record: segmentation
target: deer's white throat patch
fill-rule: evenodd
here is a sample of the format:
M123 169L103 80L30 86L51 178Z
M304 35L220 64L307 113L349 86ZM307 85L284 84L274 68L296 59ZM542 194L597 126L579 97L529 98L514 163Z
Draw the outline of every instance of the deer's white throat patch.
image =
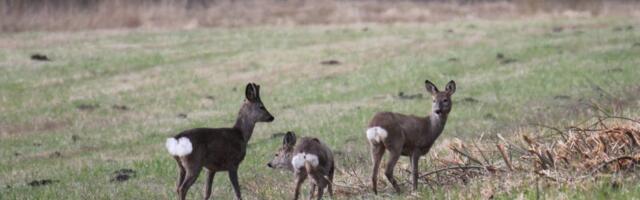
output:
M177 139L173 138L167 138L166 143L166 147L169 153L174 156L184 156L188 155L192 152L193 148L192 144L189 139L190 138L184 137L182 137Z
M368 129L367 129L366 133L367 137L370 142L375 142L377 143L382 141L388 136L388 132L384 129L382 127L376 126Z
M305 167L305 162L307 162L313 167L317 167L319 164L319 160L317 155L312 154L308 154L303 152L304 153L299 153L294 156L293 155L292 162L293 168L296 170L298 170Z

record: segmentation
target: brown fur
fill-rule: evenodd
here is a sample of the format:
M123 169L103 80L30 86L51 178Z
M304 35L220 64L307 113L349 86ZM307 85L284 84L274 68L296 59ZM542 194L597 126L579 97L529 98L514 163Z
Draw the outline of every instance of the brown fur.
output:
M203 167L207 169L207 178L205 190L205 200L211 196L212 183L216 172L223 171L228 171L230 181L232 184L237 199L241 199L241 196L237 173L238 167L245 157L247 144L252 134L254 127L257 122L270 122L275 119L266 109L262 103L259 96L259 86L251 83L246 87L246 99L241 108L235 125L231 128L198 128L184 131L174 137L176 139L186 137L191 141L193 150L190 154L180 157L174 156L179 168L179 176L177 184L177 191L181 200L186 199L187 192L192 185L196 180Z
M331 150L317 138L305 137L300 138L300 142L296 142L296 135L292 132L288 132L283 139L283 144L276 155L274 159L267 164L269 167L276 168L280 168L294 171L296 179L296 186L294 195L294 199L298 199L302 183L309 177L312 179L311 187L312 187L309 199L313 198L317 188L317 199L322 199L324 188L328 187L330 196L333 196L332 184L335 167L333 155ZM304 166L300 169L294 169L292 162L292 157L301 153L312 154L317 156L319 162L318 166L312 166L309 162L305 162Z
M386 149L390 154L389 159L386 166L385 175L396 191L401 192L399 185L393 176L393 170L400 156L410 156L412 167L413 189L417 191L418 163L420 156L425 155L443 130L449 113L452 107L451 96L455 91L455 81L450 81L447 85L445 91L441 92L428 79L425 83L428 92L432 94L433 100L432 109L432 113L425 117L421 117L389 112L381 112L376 114L371 120L368 127L380 127L387 131L387 137L381 141L370 140L371 154L373 163L372 178L373 190L377 195L377 177L380 163Z

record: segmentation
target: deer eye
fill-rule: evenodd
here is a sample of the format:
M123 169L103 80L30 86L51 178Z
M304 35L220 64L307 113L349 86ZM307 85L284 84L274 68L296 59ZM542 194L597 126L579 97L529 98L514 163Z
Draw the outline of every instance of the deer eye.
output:
M448 102L448 99L444 99L443 102L446 102L444 103Z

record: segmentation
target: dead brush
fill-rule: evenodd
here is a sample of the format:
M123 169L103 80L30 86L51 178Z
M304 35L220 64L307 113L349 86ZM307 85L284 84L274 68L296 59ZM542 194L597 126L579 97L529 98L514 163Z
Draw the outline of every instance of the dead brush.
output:
M524 160L532 162L534 171L542 173L547 176L548 172L539 172L546 170L560 172L570 170L582 175L591 175L597 172L609 172L613 173L633 168L640 160L640 132L639 128L640 123L637 120L629 119L623 122L621 117L604 117L597 119L593 125L584 128L578 127L570 127L565 131L561 133L562 137L554 138L545 142L534 139L527 136L523 136L524 141L529 145L528 154L521 156ZM616 120L607 124L608 120Z
M483 137L474 141L465 142L455 139L447 145L449 151L443 148L437 150L428 162L433 164L436 169L420 175L420 181L430 186L443 186L468 183L475 178L507 175L512 176L528 177L533 176L551 180L552 182L572 184L594 177L598 174L615 173L625 173L633 170L640 161L640 121L622 117L608 116L594 119L595 123L589 126L581 127L569 127L563 130L558 128L548 127L559 133L551 136L533 137L523 133L521 139L514 138L506 139L499 134L496 141L483 141ZM403 169L408 173L408 169Z

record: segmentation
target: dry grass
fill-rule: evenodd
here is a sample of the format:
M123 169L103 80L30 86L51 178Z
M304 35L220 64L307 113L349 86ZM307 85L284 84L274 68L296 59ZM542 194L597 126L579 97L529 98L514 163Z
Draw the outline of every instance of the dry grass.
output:
M217 1L202 9L187 9L187 1L104 1L94 0L88 5L77 3L68 3L60 5L52 1L28 0L30 1L6 1L1 3L5 9L0 9L0 31L7 32L29 31L129 28L183 28L188 29L200 27L229 27L259 25L285 25L363 23L426 22L436 22L454 19L477 18L509 18L536 15L566 15L570 16L619 15L640 16L638 3L623 3L618 1L586 0L559 1L551 0L486 1L477 2L473 1L366 1L308 0L285 1L273 0Z

